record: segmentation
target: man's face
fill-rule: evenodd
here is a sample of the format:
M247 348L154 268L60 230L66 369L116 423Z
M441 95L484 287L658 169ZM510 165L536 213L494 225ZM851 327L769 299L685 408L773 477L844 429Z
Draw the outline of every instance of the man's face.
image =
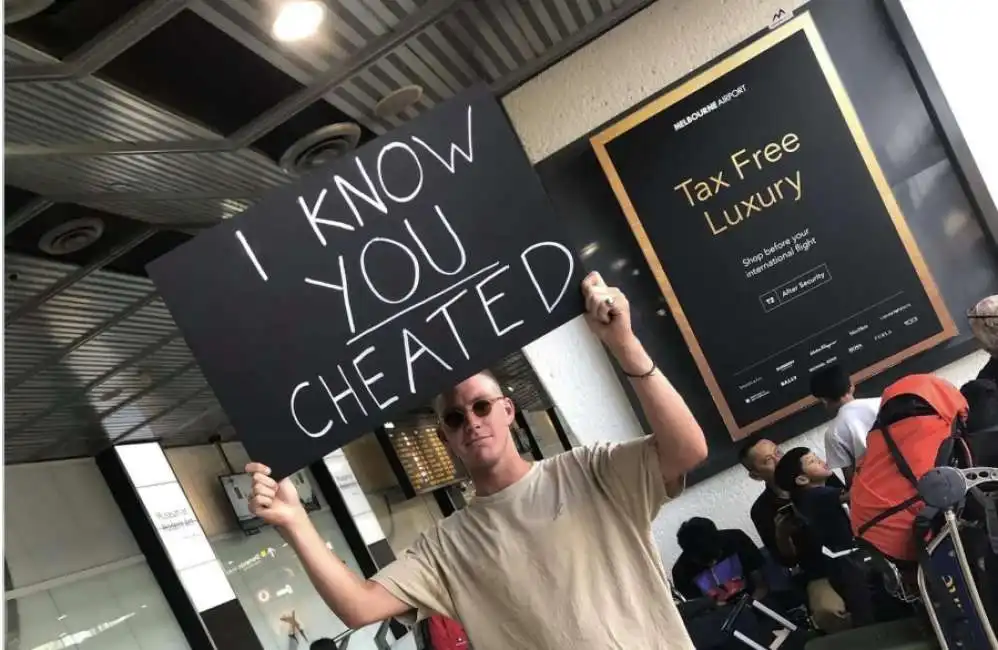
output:
M452 452L470 469L484 469L495 465L512 448L510 427L514 417L514 409L511 401L503 396L501 388L487 375L475 375L454 387L446 396L444 409L441 414L441 427L445 441Z
M827 463L812 452L807 454L802 458L801 463L802 469L804 474L810 482L822 482L832 476L832 472L828 467Z
M770 482L773 478L776 466L783 454L779 449L776 444L769 440L762 439L749 450L747 457L749 465L750 476L756 480Z

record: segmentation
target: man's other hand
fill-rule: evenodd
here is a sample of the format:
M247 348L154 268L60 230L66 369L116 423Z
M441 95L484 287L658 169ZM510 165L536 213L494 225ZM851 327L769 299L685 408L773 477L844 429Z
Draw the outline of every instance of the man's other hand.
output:
M282 528L288 528L296 522L307 518L307 514L302 505L296 490L290 479L286 478L278 482L270 477L271 469L259 463L250 463L245 466L245 471L253 476L252 493L249 503L250 512L267 523Z

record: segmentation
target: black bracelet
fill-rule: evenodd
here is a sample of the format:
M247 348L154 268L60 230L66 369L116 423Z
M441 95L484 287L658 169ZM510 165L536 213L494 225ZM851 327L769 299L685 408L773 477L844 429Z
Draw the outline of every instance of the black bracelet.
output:
M657 369L657 365L653 362L652 367L646 372L642 374L634 374L628 373L626 370L622 370L625 375L630 378L635 379L643 379L647 378L651 376L655 373Z

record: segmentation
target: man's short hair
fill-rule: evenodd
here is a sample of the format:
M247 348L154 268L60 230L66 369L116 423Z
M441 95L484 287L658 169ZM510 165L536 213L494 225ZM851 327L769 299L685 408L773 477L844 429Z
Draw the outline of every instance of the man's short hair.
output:
M693 517L682 524L677 533L677 541L681 549L685 551L689 551L706 547L717 534L718 530L714 522L708 518L700 517Z
M761 434L753 434L744 440L738 450L738 459L741 464L748 469L752 469L750 466L750 460L749 455L752 449L760 442L766 438Z
M820 399L826 399L832 401L838 401L847 395L852 385L850 377L840 365L834 364L817 371L810 376L810 391L813 396Z
M453 391L455 387L451 388L437 395L433 400L432 404L434 412L438 417L442 417L447 406L448 398ZM490 370L484 369L468 377L467 379L477 376L484 376L490 379L496 386L501 396L505 394L499 381L494 373Z
M802 459L812 451L808 448L804 447L796 447L786 452L777 464L774 474L774 481L779 488L790 493L796 492L800 487L797 483L797 478L803 474L803 466Z

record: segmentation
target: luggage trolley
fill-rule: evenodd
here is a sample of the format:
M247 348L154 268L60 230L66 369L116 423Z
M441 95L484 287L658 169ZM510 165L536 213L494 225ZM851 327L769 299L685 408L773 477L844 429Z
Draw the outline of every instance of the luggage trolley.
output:
M923 514L940 523L938 531L927 545L928 563L932 575L928 575L920 562L917 574L917 586L931 625L942 650L998 650L998 640L982 599L974 568L968 556L962 534L971 524L960 518L971 490L990 483L998 489L998 467L975 467L960 469L949 466L939 466L926 473L918 482L918 492L926 506ZM947 612L959 613L960 623L959 627L946 624ZM998 577L992 569L991 576L979 571L984 580L997 581ZM941 602L945 593L946 602Z

